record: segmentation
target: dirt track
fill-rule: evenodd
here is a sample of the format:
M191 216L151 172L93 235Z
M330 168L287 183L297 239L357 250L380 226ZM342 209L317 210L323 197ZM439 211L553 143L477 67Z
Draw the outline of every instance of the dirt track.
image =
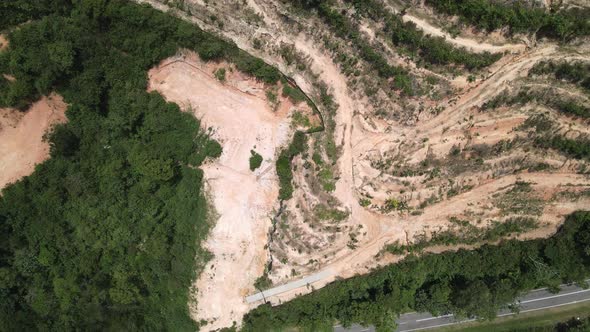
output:
M471 39L459 37L454 38L448 33L437 27L433 26L425 20L406 13L402 18L405 21L410 21L414 23L427 34L437 37L442 37L452 44L459 47L464 47L471 51L478 53L487 52L493 53L504 52L523 52L526 48L526 44L514 44L494 45L486 43L480 43Z

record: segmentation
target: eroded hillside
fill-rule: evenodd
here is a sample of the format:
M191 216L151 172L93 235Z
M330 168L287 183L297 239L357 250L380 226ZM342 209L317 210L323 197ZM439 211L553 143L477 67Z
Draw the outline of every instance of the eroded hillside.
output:
M530 16L544 17L527 25L509 18L499 23L473 20L457 8L445 8L440 1L258 1L143 1L225 36L245 50L276 66L293 79L314 100L324 119L324 131L307 134L305 148L291 163L293 195L281 196L273 170L268 173L275 182L262 211L258 202L243 197L229 200L213 187L209 189L220 215L216 227L231 229L221 242L215 229L207 242L216 263L200 278L210 278L203 295L213 289L223 302L199 295L196 319L210 322L202 328L213 329L240 323L240 316L265 301L279 303L323 286L338 278L346 278L401 259L409 252L440 251L497 242L505 238L535 238L551 236L569 213L590 206L590 180L589 77L590 49L584 23L588 11L575 1L533 3ZM239 142L246 142L231 165L253 180L245 164L257 130L251 115L241 121L242 129L228 123L238 118L207 120L206 107L192 101L196 94L187 90L193 79L186 78L176 86L166 78L164 94L172 100L192 106L217 133L227 155L235 148L232 136L240 129ZM271 168L288 144L290 135L260 134L265 138L256 140L256 148L263 156L262 168ZM290 107L269 112L286 128L311 122L311 114ZM256 235L242 236L243 217L259 211ZM214 273L230 261L245 266L235 281L228 269ZM246 300L246 296L277 286L284 286L260 300ZM260 95L261 104L268 104L268 95ZM242 105L229 106L231 112L240 111ZM296 282L315 275L308 284ZM559 26L561 20L570 20L570 26ZM250 188L245 177L240 186ZM186 75L193 69L185 68L180 75ZM258 196L267 191L254 189ZM558 13L550 15L549 5Z

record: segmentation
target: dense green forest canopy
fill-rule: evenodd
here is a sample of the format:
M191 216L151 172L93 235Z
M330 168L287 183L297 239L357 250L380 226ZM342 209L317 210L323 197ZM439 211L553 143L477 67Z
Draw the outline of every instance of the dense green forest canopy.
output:
M182 47L196 50L204 60L223 58L236 64L239 69L267 82L276 82L281 76L276 69L240 50L235 46L182 21L148 7L117 0L39 1L19 0L0 3L0 29L9 29L10 48L0 54L0 72L14 76L16 81L0 80L0 104L24 108L42 95L56 90L69 103L67 124L57 126L50 136L51 158L39 166L33 174L4 189L0 201L0 325L3 330L42 330L191 331L197 329L188 312L188 291L195 274L195 258L202 264L208 256L198 245L208 232L206 203L200 190L202 174L197 167L207 156L216 157L221 153L221 147L200 130L198 121L155 93L147 93L147 70Z
M5 1L0 2L0 30L15 26L30 20L34 20L50 14L66 14L72 9L72 0L37 0L33 1L15 0Z
M335 282L319 290L276 307L260 306L245 317L244 331L268 331L294 326L300 326L312 331L330 328L337 319L345 326L354 323L376 326L378 331L391 331L395 329L395 319L400 313L411 310L426 311L436 314L452 313L459 316L468 317L491 318L495 316L498 309L513 301L521 293L540 286L556 287L563 282L577 282L585 285L585 279L590 273L590 212L577 212L569 216L556 235L550 238L525 241L509 240L496 245L486 245L478 249L410 257L397 264L382 268L368 275Z

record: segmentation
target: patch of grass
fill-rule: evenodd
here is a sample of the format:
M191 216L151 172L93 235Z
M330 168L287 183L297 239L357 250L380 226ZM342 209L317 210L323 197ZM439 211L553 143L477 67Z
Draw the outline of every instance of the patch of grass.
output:
M506 91L486 102L482 105L481 110L487 110L494 109L503 106L520 105L524 105L531 102L548 106L566 115L570 115L585 118L590 118L590 109L582 104L582 102L576 98L567 97L552 90L542 91L538 91L527 88L523 88L516 94L511 94Z
M326 221L326 220L330 220L338 222L343 220L347 218L349 214L347 211L343 211L336 209L332 209L323 204L319 204L314 208L314 212L318 219Z
M361 207L366 207L370 205L371 204L371 200L367 198L363 198L359 199L359 205L363 206Z
M287 83L284 83L282 91L282 95L285 97L289 97L293 102L293 103L297 104L306 100L306 96L305 95L302 91L297 88L293 87Z
M295 111L292 116L293 125L298 126L305 127L309 127L312 125L308 116L299 111Z
M278 100L278 97L275 91L271 90L267 90L265 94L269 102L273 104L276 104Z
M590 62L582 62L578 61L574 62L541 61L534 66L529 72L528 76L543 75L549 75L559 80L563 80L572 83L590 91Z
M408 209L407 202L399 200L395 198L391 197L385 201L383 208L386 211L400 211Z
M495 195L495 204L500 210L503 215L515 214L522 215L541 215L543 208L543 200L536 196L530 184L526 182L517 181L512 188L504 193Z
M321 185L326 192L330 192L335 190L335 184L336 182L334 178L332 170L329 168L322 168L318 173L318 177Z
M317 151L313 153L312 158L312 159L316 165L320 166L324 164L323 160L320 154Z
M291 198L294 189L292 183L293 174L291 168L291 160L306 149L307 145L307 138L303 132L297 131L294 136L293 140L287 149L282 150L276 162L276 169L279 179L279 199L286 200Z
M518 129L525 129L534 128L537 133L541 133L546 132L553 128L553 121L545 114L535 114L525 120L523 124Z
M557 150L561 153L573 158L578 159L590 159L590 138L586 137L580 137L573 139L565 137L559 136L555 136L553 137L538 137L535 141L535 146L542 148L549 148Z
M216 70L215 69L214 76L221 82L225 82L226 80L226 69L224 68L220 68Z
M440 80L439 78L433 75L428 75L427 77L426 75L425 81L429 84L433 85L437 84Z
M262 156L255 151L253 150L251 150L251 155L249 161L249 166L251 171L253 171L261 166L261 164L263 160Z
M538 223L536 219L525 217L510 218L502 222L496 221L492 221L489 227L483 229L472 225L467 221L456 218L451 218L450 222L457 226L434 234L429 239L424 235L418 238L413 244L407 245L401 245L398 243L391 244L386 247L387 251L394 254L398 254L422 252L426 248L439 245L447 246L451 245L464 244L469 245L484 242L494 242L502 238L516 234L520 234L538 227Z

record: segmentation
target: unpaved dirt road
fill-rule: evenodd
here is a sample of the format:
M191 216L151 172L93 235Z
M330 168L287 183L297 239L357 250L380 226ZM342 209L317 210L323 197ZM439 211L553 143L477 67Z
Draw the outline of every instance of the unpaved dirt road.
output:
M464 47L471 51L478 53L487 52L494 53L498 53L507 51L512 52L523 52L526 48L526 44L514 44L494 45L486 43L481 43L474 40L460 37L453 37L448 33L437 27L435 27L425 20L409 14L406 14L401 18L405 21L413 22L416 26L427 34L437 37L442 37L446 39L446 41L458 47Z
M52 94L37 101L23 114L16 110L8 109L0 109L0 189L24 176L30 175L34 170L36 165L49 158L49 144L42 138L55 123L62 123L66 121L65 112L67 106L59 95Z

